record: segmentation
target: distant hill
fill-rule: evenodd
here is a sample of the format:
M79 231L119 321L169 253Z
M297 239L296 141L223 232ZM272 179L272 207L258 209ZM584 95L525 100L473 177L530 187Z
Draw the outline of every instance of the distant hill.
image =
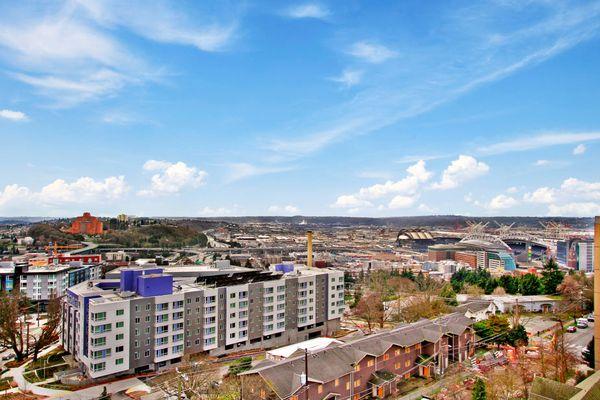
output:
M533 228L542 228L540 222L546 223L551 221L561 223L576 229L586 229L593 226L593 218L555 217L471 217L456 215L435 215L431 216L415 216L378 218L362 217L327 216L323 217L303 216L260 216L238 217L201 218L208 221L220 221L232 223L272 223L276 222L296 225L306 221L307 225L336 226L370 226L393 227L401 228L422 226L426 227L451 228L467 225L467 221L489 223L491 227L496 226L495 222L502 224L509 224L513 223L517 226Z

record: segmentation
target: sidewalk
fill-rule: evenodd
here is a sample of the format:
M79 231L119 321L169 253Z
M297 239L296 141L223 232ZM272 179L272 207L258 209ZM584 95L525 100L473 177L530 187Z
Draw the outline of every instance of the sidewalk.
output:
M150 388L137 378L131 378L123 380L100 385L72 392L63 392L63 394L52 396L52 398L71 400L89 400L98 398L102 393L104 387L106 387L108 394L114 394L138 386L143 390L150 392Z

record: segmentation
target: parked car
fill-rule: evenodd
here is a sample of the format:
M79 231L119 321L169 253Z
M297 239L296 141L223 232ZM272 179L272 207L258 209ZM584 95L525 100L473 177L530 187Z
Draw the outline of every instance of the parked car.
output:
M14 354L9 354L2 357L3 362L4 361L7 361L12 359L13 357L14 359Z
M588 314L586 318L588 322L594 322L594 315L592 314Z
M566 332L573 333L577 331L577 328L574 326L569 326L566 330L568 331Z

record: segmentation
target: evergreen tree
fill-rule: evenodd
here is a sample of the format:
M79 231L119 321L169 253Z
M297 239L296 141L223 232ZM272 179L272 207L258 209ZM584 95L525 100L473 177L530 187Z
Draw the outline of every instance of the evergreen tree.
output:
M472 395L472 400L486 400L487 398L486 387L484 382L481 378L477 378L477 379L473 388Z
M522 295L537 295L541 293L542 289L542 284L539 278L533 274L529 273L524 275L520 278L519 285L519 290Z
M517 325L517 326L509 330L507 334L507 343L513 346L526 346L528 343L528 336L526 331L523 325Z
M543 293L551 295L556 294L558 285L562 283L564 276L564 272L560 271L557 263L554 258L550 258L544 266L541 279L543 287Z
M458 305L458 303L456 299L456 294L450 284L445 284L442 288L440 292L440 297L449 305L454 306Z

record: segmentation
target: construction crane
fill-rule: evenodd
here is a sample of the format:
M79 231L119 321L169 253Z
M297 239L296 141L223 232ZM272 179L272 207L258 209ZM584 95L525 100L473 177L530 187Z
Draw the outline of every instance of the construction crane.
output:
M49 245L44 247L44 250L47 251L52 250L52 255L54 256L58 255L58 250L61 249L67 250L74 249L79 249L83 247L81 244L75 245L59 245L56 243L49 242Z

